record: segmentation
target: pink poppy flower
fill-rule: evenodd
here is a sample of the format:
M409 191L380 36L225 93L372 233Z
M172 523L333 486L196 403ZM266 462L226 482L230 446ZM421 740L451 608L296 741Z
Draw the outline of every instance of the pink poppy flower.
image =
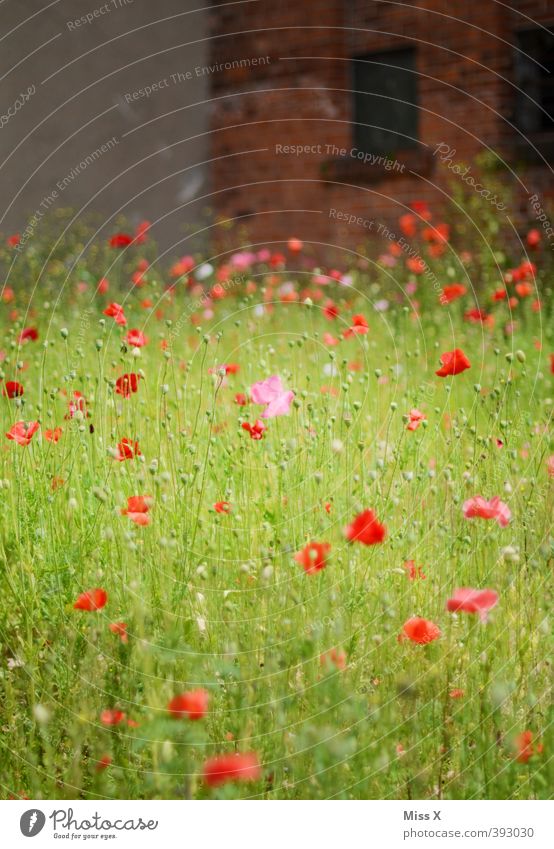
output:
M469 613L478 613L481 621L486 621L489 610L497 604L499 596L495 591L487 589L481 590L477 590L470 588L460 588L455 590L454 594L447 602L447 610L451 612L463 611Z
M465 501L463 505L463 513L465 518L470 519L478 517L488 520L493 519L502 527L507 527L511 517L511 512L508 506L497 497L495 497L488 501L479 494Z
M426 416L422 412L415 408L410 411L409 416L409 421L406 427L409 431L414 431L418 429L422 422L426 420Z
M547 471L549 476L553 478L554 478L554 455L552 455L548 458L547 465Z
M260 381L252 385L250 392L252 400L255 404L267 405L265 409L261 414L261 418L270 418L289 413L290 406L294 398L294 392L284 390L282 384L281 379L278 375L274 375L263 381Z
M39 428L39 422L35 421L29 422L19 421L14 424L6 434L7 438L14 441L21 446L28 446L34 434Z

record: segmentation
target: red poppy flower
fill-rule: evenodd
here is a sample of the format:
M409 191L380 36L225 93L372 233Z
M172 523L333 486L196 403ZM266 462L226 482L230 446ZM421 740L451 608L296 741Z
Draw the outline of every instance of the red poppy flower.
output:
M361 314L357 314L352 316L352 325L342 332L345 339L355 335L366 335L368 332L368 323L365 317Z
M450 304L467 293L467 287L459 283L453 283L455 284L445 285L442 290L442 294L439 300L444 304Z
M253 425L246 422L242 423L242 428L247 431L248 431L252 439L257 440L261 440L267 428L263 422L258 418Z
M21 446L28 446L34 434L39 428L39 422L35 421L29 422L19 421L14 424L6 434L7 438L14 441Z
M554 353L549 355L550 361L550 370L553 375L554 373Z
M221 513L228 514L231 510L231 506L229 502L223 501L219 501L214 504L214 508L217 513Z
M244 393L237 393L235 396L234 400L236 404L240 406L244 406L248 405L249 401L248 396Z
M430 621L419 617L413 617L406 621L403 626L402 632L399 638L401 640L406 638L418 644L428 644L441 636L441 632L437 625Z
M327 564L327 556L331 548L330 543L324 543L310 542L300 551L295 554L295 558L296 562L302 565L307 574L313 574L325 568Z
M87 402L85 397L78 391L74 391L72 400L69 402L68 409L68 413L64 418L69 419L75 417L76 413L81 413L88 417L88 413L86 407Z
M462 698L465 694L463 689L457 688L455 688L449 692L449 697L452 699L457 699Z
M20 344L26 341L37 341L39 336L38 332L34 327L29 327L23 329L19 335L18 340Z
M128 636L127 631L128 625L124 622L116 622L114 623L110 623L109 626L110 631L120 637L122 643L128 643Z
M481 518L487 520L495 519L501 527L506 527L509 523L511 516L511 512L507 504L501 501L498 496L487 501L483 496L477 495L465 501L463 505L463 514L466 519Z
M3 387L2 391L2 395L10 399L21 397L24 393L24 388L22 384L16 381L6 381Z
M101 588L95 588L81 594L77 599L73 605L74 609L86 611L96 611L102 609L107 602L107 592Z
M531 229L526 236L526 243L530 248L534 248L538 247L541 241L541 234L539 230L535 229Z
M482 621L486 621L488 611L498 603L498 595L495 591L487 589L483 590L477 590L469 588L460 588L455 590L454 594L447 602L447 610L451 612L463 611L469 613L478 613Z
M133 236L129 234L123 233L117 233L112 236L109 240L110 247L120 249L126 247L131 244L134 240Z
M178 719L187 718L194 721L202 719L206 714L208 710L209 698L209 693L205 689L199 688L175 696L168 704L167 708L169 712L173 717Z
M151 226L151 222L147 220L142 220L137 226L135 230L135 236L134 241L138 244L144 244L147 240L147 234Z
M139 348L143 347L147 344L148 340L146 336L142 332L137 329L132 329L127 332L126 337L126 341L130 346Z
M344 670L347 665L347 656L345 651L341 649L333 648L320 655L320 665L323 667L333 666L338 670Z
M112 757L107 754L102 756L98 762L96 763L95 770L99 772L102 771L110 766L112 762Z
M291 237L288 241L287 245L290 252L293 253L298 253L302 251L303 247L303 242L299 239L295 237Z
M372 510L368 509L356 516L351 524L346 527L345 532L346 538L351 542L358 541L365 545L371 545L380 543L386 538L386 529L384 525L379 522L375 514Z
M521 763L527 763L532 756L542 753L543 747L541 743L535 743L533 732L529 730L526 730L517 735L514 741L517 761Z
M408 270L417 275L421 274L425 271L426 267L424 260L421 257L417 256L415 257L409 257L406 261L406 266Z
M61 436L63 431L61 427L57 427L53 429L48 429L44 431L44 435L45 439L49 442L56 443L58 442Z
M441 368L435 372L437 376L443 377L457 375L470 368L471 365L466 355L461 349L457 348L449 352L443 353L440 358Z
M401 230L404 235L410 238L414 237L417 232L417 220L416 216L410 213L407 213L399 217L399 225Z
M423 421L426 421L426 416L422 412L415 408L410 411L409 416L409 421L406 427L408 430L413 431L417 430Z
M138 390L138 383L141 377L141 375L134 373L130 373L120 376L116 381L115 390L117 394L119 394L126 398L130 397L132 393L136 393Z
M253 752L242 753L224 754L210 758L206 761L203 768L203 777L206 784L210 787L216 787L225 783L235 781L245 782L259 780L263 774L257 753Z
M506 289L497 289L493 294L492 298L494 302L505 300L507 297L507 293Z
M17 246L20 242L21 238L19 233L16 233L8 237L6 241L8 246L13 247Z
M529 283L525 282L515 284L515 290L518 296L522 298L532 295L534 291L534 287Z
M330 320L334 320L338 317L340 313L339 309L336 305L332 300L328 300L323 308L323 313L326 318Z
M422 200L417 200L410 203L410 208L425 220L428 221L432 219L432 214L429 207L427 202Z
M107 278L101 278L98 283L97 286L97 290L99 294L106 294L109 289L109 282Z
M119 304L115 302L111 302L105 310L104 308L103 314L109 317L113 317L117 324L123 326L127 325L127 320L124 314L123 307Z
M100 716L100 720L104 725L111 726L115 726L120 724L126 718L126 714L120 710L107 709L101 712Z
M407 571L407 577L411 580L415 580L420 579L425 580L426 576L423 571L423 566L416 566L414 559L404 562L404 567Z
M116 459L121 462L132 459L141 455L138 441L134 441L124 437L117 445L117 454Z
M127 499L127 508L121 508L121 514L126 515L135 523L144 526L150 524L151 518L148 514L153 502L153 498L147 495L143 496L132 496Z

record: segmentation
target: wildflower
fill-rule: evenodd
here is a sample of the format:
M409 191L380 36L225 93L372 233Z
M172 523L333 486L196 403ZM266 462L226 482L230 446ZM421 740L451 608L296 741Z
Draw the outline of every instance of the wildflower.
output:
M109 240L109 247L120 249L126 247L131 244L134 240L133 236L123 233L117 233L112 236Z
M336 669L341 671L345 669L347 664L347 656L345 651L341 649L333 648L320 655L320 665L325 668L333 665Z
M422 412L415 408L410 410L409 417L409 421L406 427L409 431L414 431L418 429L422 422L426 420L426 416Z
M345 339L355 335L365 335L368 333L369 329L368 323L365 317L361 314L352 315L352 323L350 327L343 331L343 336Z
M529 730L525 730L516 736L514 743L516 755L516 760L521 763L527 763L532 756L541 754L543 751L543 744L535 742L533 732Z
M416 216L410 213L407 213L399 217L399 225L402 232L406 237L412 238L416 235L417 231L417 220Z
M168 704L167 708L172 717L179 719L186 718L194 721L201 719L206 715L208 709L209 695L205 689L201 688L185 692L174 697Z
M303 567L306 574L313 574L325 568L327 564L327 556L331 548L330 543L324 543L310 542L301 550L295 554L295 560Z
M18 343L20 344L27 341L37 341L39 337L38 331L34 327L29 327L23 329L20 333L18 339Z
M221 513L228 514L231 510L231 506L229 502L225 501L219 501L214 504L214 509L217 513Z
M407 572L407 576L409 580L413 580L420 579L425 580L426 576L423 572L423 566L416 566L414 560L407 560L403 565Z
M284 391L282 384L281 379L278 375L273 375L267 379L253 384L250 390L250 395L254 404L267 405L261 415L261 418L271 418L280 415L288 414L295 393L291 391Z
M454 594L447 602L447 610L451 612L463 611L469 613L478 613L481 621L486 621L489 610L498 603L498 595L495 591L487 589L481 590L477 590L469 588L462 588L455 590Z
M336 319L340 313L338 308L334 302L330 299L326 301L326 302L323 308L323 313L326 318L330 320Z
M412 617L404 623L399 640L408 639L415 643L423 645L431 642L437 639L441 636L441 632L437 625L431 621L417 617Z
M554 478L554 455L552 455L548 458L547 465L547 472L549 476L550 477Z
M69 401L68 410L68 414L64 417L67 419L75 418L78 413L84 416L88 416L85 397L78 391L74 391L72 400Z
M358 541L365 545L371 545L382 542L386 536L386 529L384 525L379 522L373 510L367 509L356 516L351 524L346 527L345 532L346 538L351 542Z
M5 381L2 391L2 395L7 398L12 399L20 397L24 394L24 388L22 384L16 381Z
M150 524L151 518L148 514L153 501L152 497L147 495L143 496L132 496L127 499L127 508L121 508L121 514L128 516L130 520L139 525L144 526Z
M441 368L435 372L437 376L444 377L459 374L469 368L471 364L463 351L457 348L450 352L443 353L440 358Z
M242 753L224 754L214 756L206 761L203 768L203 777L206 784L210 787L215 787L231 781L241 781L245 782L258 780L262 774L261 767L257 753L253 752Z
M248 405L249 401L248 396L244 393L237 393L234 399L235 403L239 406L244 406Z
M119 461L125 461L141 455L138 441L134 441L128 438L124 438L117 444L117 452L116 459Z
M257 440L261 440L267 428L263 422L258 418L253 425L246 422L242 423L242 428L247 431L248 431L252 439Z
M127 631L128 625L124 622L115 622L109 624L109 628L111 632L119 636L122 643L128 643L128 636Z
M45 439L49 442L56 443L58 442L62 434L63 430L61 427L57 427L53 429L48 429L44 431L44 435Z
M115 302L111 302L103 311L103 314L109 317L113 317L117 324L123 326L127 325L127 320L124 314L123 307L119 304Z
M115 390L117 394L119 394L126 398L130 397L132 393L136 393L138 390L138 383L141 377L141 375L134 373L121 375L116 381Z
M508 506L497 497L495 497L488 501L481 496L477 495L465 501L463 505L463 514L465 518L470 519L478 517L486 520L495 519L501 527L507 526L511 517L511 512Z
M96 588L85 592L80 595L79 596L73 605L74 609L86 611L96 611L102 609L107 602L107 592L101 588Z
M120 710L107 709L101 712L100 716L100 720L102 724L109 726L116 726L125 720L126 716L124 712Z
M539 247L541 240L541 232L537 229L531 229L526 236L526 242L529 247L533 249Z
M112 762L111 756L105 753L96 764L95 769L98 772L102 771L110 766Z
M39 428L39 422L37 421L26 422L22 421L17 421L6 434L7 438L14 441L21 446L28 446L34 434Z
M442 293L439 300L443 305L451 303L458 299L467 293L467 288L465 285L458 283L453 283L455 284L445 285L442 289Z
M137 329L130 329L127 333L125 338L127 342L130 346L139 348L143 347L147 344L148 340L146 336L142 332Z
M298 253L302 251L303 247L303 242L299 239L295 237L290 237L287 244L288 250L292 253Z
M459 688L453 688L449 693L449 698L453 699L457 699L462 698L465 694L464 690Z

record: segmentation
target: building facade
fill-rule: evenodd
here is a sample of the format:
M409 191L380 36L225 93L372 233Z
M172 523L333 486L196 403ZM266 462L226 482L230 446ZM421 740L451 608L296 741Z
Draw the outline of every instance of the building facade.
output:
M213 207L218 216L243 228L254 243L285 240L292 234L312 242L353 247L362 241L372 222L396 220L416 198L434 205L447 205L453 177L487 198L486 170L493 171L514 195L516 209L522 220L533 215L529 199L536 195L547 209L554 196L551 164L554 159L554 3L550 0L521 0L511 8L494 0L422 0L418 5L380 0L320 0L241 3L211 9L211 122ZM502 200L490 190L490 203Z

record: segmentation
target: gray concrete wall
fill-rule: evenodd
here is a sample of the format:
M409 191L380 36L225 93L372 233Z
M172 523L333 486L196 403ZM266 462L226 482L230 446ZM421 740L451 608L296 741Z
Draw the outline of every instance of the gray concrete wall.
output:
M73 207L81 214L89 210L101 213L107 232L113 229L113 219L120 211L135 223L145 218L154 222L153 235L172 254L186 254L191 246L189 234L202 226L209 201L197 199L208 192L208 168L202 163L209 158L206 104L210 76L199 70L208 64L207 13L201 10L204 0L21 0L3 0L0 9L0 233L22 232L37 209Z

